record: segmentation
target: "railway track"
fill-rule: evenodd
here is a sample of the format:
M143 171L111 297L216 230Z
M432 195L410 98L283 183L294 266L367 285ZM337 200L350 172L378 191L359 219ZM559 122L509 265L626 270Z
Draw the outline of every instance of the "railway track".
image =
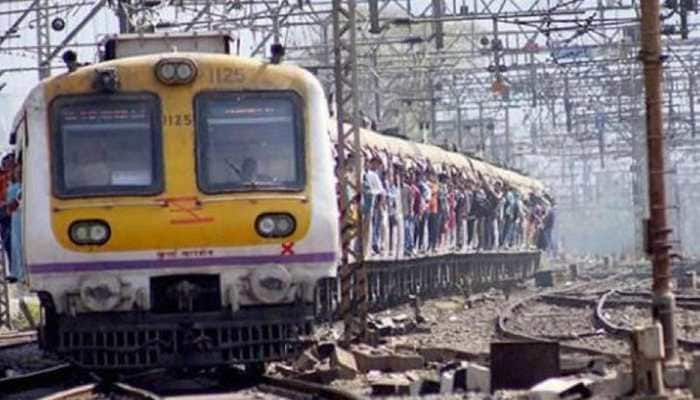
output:
M0 336L0 350L17 346L20 346L36 342L37 340L37 335L36 331L27 331L25 332L13 332L2 334Z
M297 396L302 395L302 398L307 399L346 400L358 400L362 398L349 392L324 385L317 384L294 379L263 376L260 387L261 391L267 392L271 392L281 395L287 394L291 398L298 398Z
M155 400L177 396L191 396L198 399L235 397L237 393L252 390L261 393L269 393L282 398L323 400L355 400L360 399L356 395L333 387L287 378L274 377L266 375L254 376L229 371L222 375L217 375L213 380L211 376L194 374L186 378L191 382L198 382L194 386L186 387L178 386L175 379L162 375L154 381L139 383L139 379L143 380L149 374L139 374L132 377L122 377L117 380L106 380L95 374L77 370L67 363L59 366L15 377L0 379L0 391L2 399L13 400L41 399L46 400L100 399L115 398L125 400ZM200 383L209 378L211 384ZM153 374L162 374L163 371L157 371Z
M636 274L616 274L605 279L581 283L565 289L552 289L533 295L512 303L500 312L497 318L497 330L503 337L529 341L558 341L561 349L566 351L604 357L614 362L623 362L627 357L627 340L609 333L597 326L593 310L600 293L613 288L630 287L629 279L640 275Z
M629 323L619 323L613 320L607 315L611 308L606 309L607 305L619 307L623 306L632 307L637 315L633 315L630 320L644 319L648 321L651 320L651 294L642 292L630 292L618 291L613 289L600 296L595 307L595 317L597 321L608 333L621 337L629 337L632 331L632 327ZM682 315L679 316L683 311L700 310L700 297L694 296L679 296L676 305L676 325L683 330L684 326L678 326L678 319L683 319ZM700 340L688 337L684 337L679 334L677 340L679 345L683 348L691 351L700 349ZM697 321L698 313L694 313L695 317L690 319ZM629 308L625 308L626 315L630 313ZM609 299L613 297L619 297L614 300Z
M134 400L157 400L161 398L146 391L121 383L102 384L100 383L91 383L67 389L41 398L41 400L74 400L97 399L103 399L114 398Z
M28 375L35 371L48 370L63 363L61 360L46 354L39 348L36 332L14 332L6 334L0 335L0 383L4 378ZM0 393L4 393L1 388Z

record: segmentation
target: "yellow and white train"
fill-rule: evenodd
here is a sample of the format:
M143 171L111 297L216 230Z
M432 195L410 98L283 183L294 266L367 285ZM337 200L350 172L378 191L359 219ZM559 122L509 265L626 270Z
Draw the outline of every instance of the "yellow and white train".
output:
M238 363L254 366L295 355L312 330L316 286L320 279L335 277L339 257L338 214L332 150L332 132L326 99L317 78L301 68L228 55L228 38L215 33L192 36L123 35L107 41L103 62L80 66L68 56L69 71L40 82L29 94L15 121L16 152L23 162L22 236L24 260L31 289L39 294L43 309L42 346L87 369L125 369L161 366L204 366ZM540 182L433 146L417 144L362 129L363 144L396 155L478 172L507 182L525 192L542 190Z
M177 45L210 52L174 52L168 48L176 38L152 40L142 37L123 37L107 44L108 60L54 76L38 84L28 96L16 120L17 150L23 161L23 238L25 263L31 289L38 292L46 316L41 335L43 346L87 368L138 368L167 365L206 365L238 362L251 365L287 357L298 350L300 340L311 332L315 284L321 278L335 276L338 250L338 222L326 99L318 80L304 69L214 53L228 42L219 35L201 35L193 39L181 38Z

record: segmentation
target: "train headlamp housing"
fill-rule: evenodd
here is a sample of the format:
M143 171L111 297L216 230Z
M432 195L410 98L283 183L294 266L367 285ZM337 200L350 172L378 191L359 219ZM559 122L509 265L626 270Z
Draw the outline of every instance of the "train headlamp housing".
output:
M191 83L196 78L198 71L196 64L191 60L183 58L163 58L155 65L155 73L158 80L167 85L181 85Z
M260 236L268 238L278 238L290 236L296 229L296 221L293 216L287 213L266 213L257 217L255 224L256 231Z
M95 89L104 92L109 93L113 93L117 91L120 87L120 83L119 76L115 68L96 68L96 74L94 78L93 85Z
M72 242L78 245L101 245L107 242L111 235L111 230L109 226L105 221L99 220L80 220L72 223L69 228L69 236Z

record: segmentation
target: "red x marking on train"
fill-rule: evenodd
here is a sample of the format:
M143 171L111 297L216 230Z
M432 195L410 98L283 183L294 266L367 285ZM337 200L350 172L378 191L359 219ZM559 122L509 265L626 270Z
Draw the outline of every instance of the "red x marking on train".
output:
M282 250L281 255L293 255L295 254L293 249L294 243L295 242L288 241L290 242L286 242L282 243Z

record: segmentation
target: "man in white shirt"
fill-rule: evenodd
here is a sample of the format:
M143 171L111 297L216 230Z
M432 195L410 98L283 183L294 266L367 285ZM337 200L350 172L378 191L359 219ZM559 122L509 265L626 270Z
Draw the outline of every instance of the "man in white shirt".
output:
M374 196L381 195L385 194L384 186L379 175L382 166L382 162L378 157L374 157L370 162L370 169L366 173L367 180L369 187L369 193Z
M382 167L382 160L375 156L370 160L369 169L365 172L364 181L364 188L363 227L364 248L365 252L370 238L372 239L371 244L375 253L379 253L378 245L380 230L378 222L381 222L381 214L378 208L379 197L385 194L384 186L379 175Z

